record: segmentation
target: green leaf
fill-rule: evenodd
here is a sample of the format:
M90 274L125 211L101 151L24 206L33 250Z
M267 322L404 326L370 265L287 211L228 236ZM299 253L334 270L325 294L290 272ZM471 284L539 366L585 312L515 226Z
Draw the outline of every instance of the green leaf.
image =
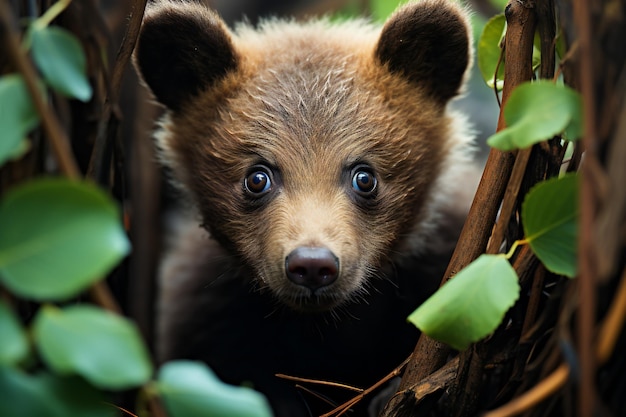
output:
M101 278L129 252L130 246L120 222L117 207L106 194L90 183L58 179L40 179L20 186L9 192L0 205L0 280L10 289L21 296L38 300L62 300L76 295L94 282Z
M485 25L478 41L477 52L477 63L483 78L487 85L492 88L494 87L494 76L497 68L498 70L496 78L498 89L502 88L504 76L504 56L502 56L502 60L498 66L502 51L500 44L505 32L506 22L504 14L500 14L491 18Z
M24 359L28 355L29 347L24 330L19 320L8 306L0 299L0 334L2 338L2 342L0 342L0 366L8 364L11 365L16 364Z
M535 254L550 271L572 278L576 276L577 270L577 245L578 191L578 177L574 174L569 174L559 178L554 178L540 183L530 190L525 199L522 206L522 221L526 238Z
M0 125L2 129L0 144L0 166L8 160L18 157L25 150L24 139L28 133L38 125L39 121L39 117L33 104L29 93L22 77L16 73L0 77Z
M152 368L147 351L135 326L125 318L90 305L74 305L61 310L52 306L43 306L36 318L33 329L36 345L45 363L52 369L61 374L75 373L81 375L97 387L109 389L125 389L138 386L146 382L151 376Z
M164 364L160 369L156 386L165 403L169 417L198 417L209 416L232 417L268 417L272 415L269 405L263 395L249 388L232 386L222 383L206 365L200 362L184 361L175 361Z
M409 316L408 320L417 326L422 332L435 339L448 344L458 350L464 350L471 344L489 335L498 327L507 311L519 297L519 286L516 273L503 255L482 255L457 274Z
M45 373L40 373L32 376L12 368L0 366L0 391L2 395L2 401L0 401L0 415L14 417L67 417L71 416L92 417L114 417L115 409L105 404L101 395L82 380L75 378L63 378Z
M503 151L526 148L534 144L551 138L556 135L564 132L569 140L578 139L582 133L582 100L577 92L565 86L558 86L548 81L538 81L532 83L528 82L521 85L513 91L504 108L504 116L508 127L490 137L487 142L491 146Z
M62 28L54 26L41 27L35 24L31 29L32 55L46 82L53 88L66 96L88 102L92 95L92 90L86 75L86 59L80 43L73 34Z

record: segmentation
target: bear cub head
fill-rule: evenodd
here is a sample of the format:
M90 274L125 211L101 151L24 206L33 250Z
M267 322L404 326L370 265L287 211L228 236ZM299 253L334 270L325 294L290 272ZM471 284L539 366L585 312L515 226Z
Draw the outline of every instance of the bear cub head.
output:
M162 158L198 208L204 228L248 270L257 286L268 290L281 302L299 311L328 311L348 301L363 299L390 265L427 252L458 191L460 174L468 163L471 138L460 115L449 109L448 102L461 91L472 56L468 20L464 9L446 0L425 0L400 7L381 28L362 20L334 23L324 18L305 22L267 20L255 28L244 24L231 31L215 13L196 3L159 1L149 5L135 54L136 67L155 97L167 110L156 136Z

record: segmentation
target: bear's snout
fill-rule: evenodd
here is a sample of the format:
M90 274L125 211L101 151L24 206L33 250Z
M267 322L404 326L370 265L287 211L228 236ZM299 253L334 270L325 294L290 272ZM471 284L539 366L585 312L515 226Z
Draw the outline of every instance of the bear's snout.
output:
M285 258L285 269L288 279L295 284L303 286L314 292L323 287L330 285L337 279L339 272L339 260L332 251L325 247L313 247L303 246L295 249Z

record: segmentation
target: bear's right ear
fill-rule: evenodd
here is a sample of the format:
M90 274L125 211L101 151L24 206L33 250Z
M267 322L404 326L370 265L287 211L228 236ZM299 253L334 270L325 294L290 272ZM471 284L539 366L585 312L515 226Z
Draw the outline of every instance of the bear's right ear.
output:
M176 2L160 1L151 4L147 9L135 52L135 64L146 83L160 102L173 111L179 110L184 103L205 88L210 86L237 68L239 60L231 40L230 34L224 22L213 12L201 5L190 2Z

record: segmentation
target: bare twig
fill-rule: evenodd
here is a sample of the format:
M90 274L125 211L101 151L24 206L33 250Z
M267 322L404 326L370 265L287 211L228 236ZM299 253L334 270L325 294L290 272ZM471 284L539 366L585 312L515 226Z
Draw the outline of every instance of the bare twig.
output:
M360 401L367 395L371 393L389 381L393 378L401 374L402 371L408 362L409 362L410 358L408 358L403 362L391 372L379 381L370 387L364 390L358 395L327 413L326 413L319 417L329 417L334 416L338 417L349 411L351 407L358 403Z
M361 393L364 389L340 383L321 380L311 379L292 376L287 375L283 374L276 374L275 376L279 378L293 381L297 382L301 382L315 384L319 385L330 386L339 388L353 391Z

